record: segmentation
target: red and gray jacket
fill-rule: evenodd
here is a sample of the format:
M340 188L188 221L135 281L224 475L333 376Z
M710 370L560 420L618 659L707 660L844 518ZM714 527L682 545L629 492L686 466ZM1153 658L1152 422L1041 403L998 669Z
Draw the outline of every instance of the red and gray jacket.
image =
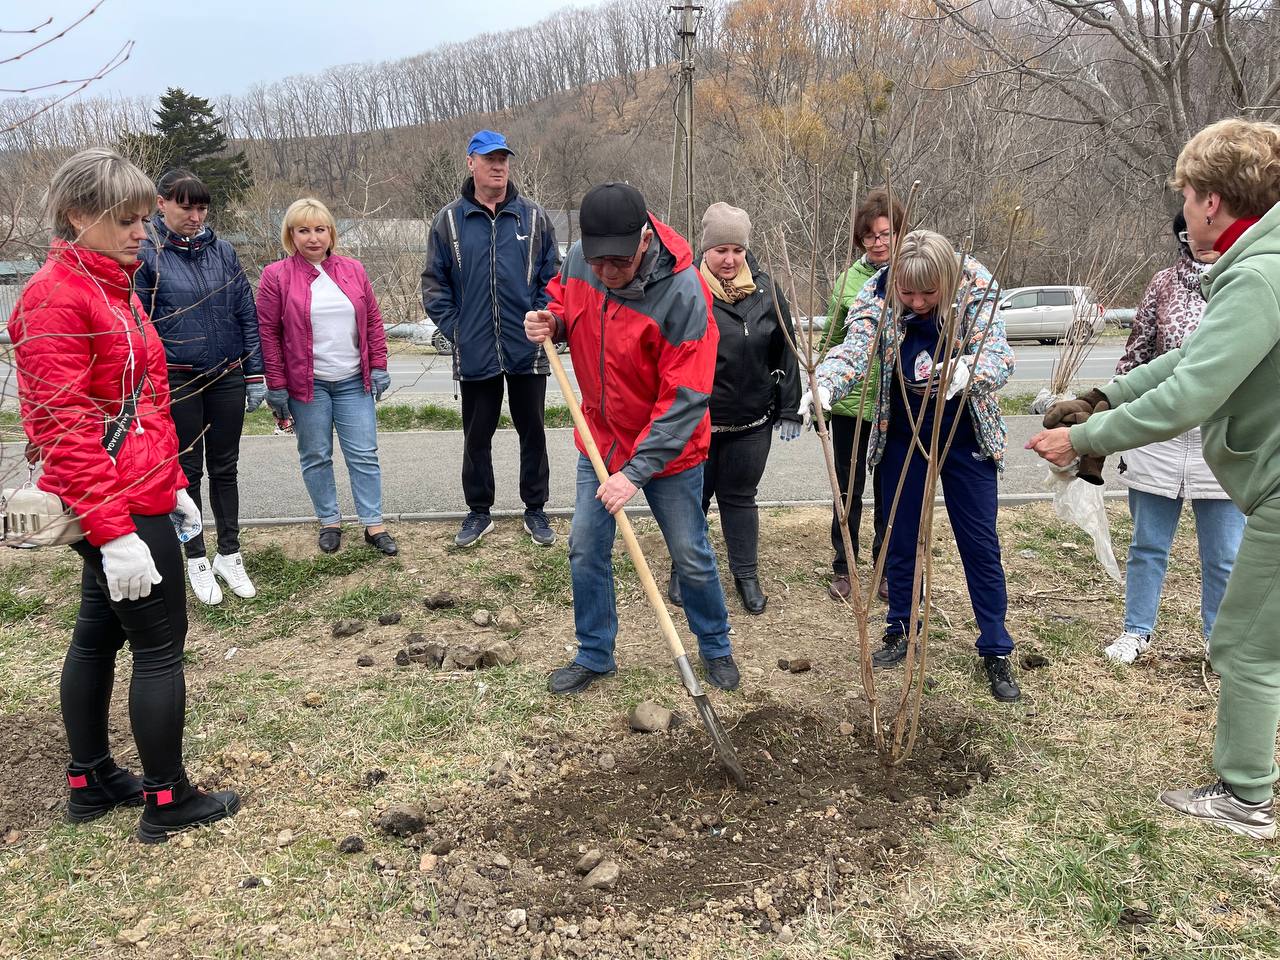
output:
M47 260L23 290L7 326L14 346L22 424L29 440L40 450L44 469L37 486L60 497L77 515L89 543L97 547L136 530L130 514L156 516L173 512L177 491L189 485L178 463L178 441L169 410L170 400L164 345L133 290L132 277L137 265L125 269L105 256L55 238ZM103 446L104 431L140 383L135 421L113 461Z
M567 339L582 399L582 409L610 473L621 472L640 488L651 478L673 475L706 461L710 438L709 399L713 385L719 336L706 286L693 264L690 246L679 234L650 215L654 237L633 282L621 290L609 290L595 277L577 241L570 250L560 273L548 284L549 310L560 320L557 339ZM578 449L586 452L579 437Z

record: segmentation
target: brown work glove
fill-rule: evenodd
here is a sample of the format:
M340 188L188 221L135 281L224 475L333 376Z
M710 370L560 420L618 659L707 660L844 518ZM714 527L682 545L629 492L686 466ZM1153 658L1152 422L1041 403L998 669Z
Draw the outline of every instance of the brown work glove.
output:
M1103 485L1104 481L1102 474L1105 457L1090 455L1081 456L1077 469L1077 478L1095 485ZM1092 413L1096 414L1110 409L1110 405L1104 396L1094 407ZM1086 419L1091 414L1085 414Z
M1050 429L1082 423L1095 411L1108 408L1098 406L1107 404L1107 398L1099 389L1093 388L1083 396L1073 400L1060 401L1049 408L1043 419L1044 429Z

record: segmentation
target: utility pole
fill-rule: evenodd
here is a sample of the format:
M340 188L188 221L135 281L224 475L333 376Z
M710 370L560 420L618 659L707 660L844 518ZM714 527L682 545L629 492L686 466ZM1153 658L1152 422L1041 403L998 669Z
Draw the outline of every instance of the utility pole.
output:
M669 218L675 221L679 194L683 193L684 236L695 244L694 179L693 153L694 135L694 97L693 84L695 67L694 58L697 23L703 8L690 0L669 6L671 11L679 14L677 25L680 54L680 86L676 109L671 188L669 199Z

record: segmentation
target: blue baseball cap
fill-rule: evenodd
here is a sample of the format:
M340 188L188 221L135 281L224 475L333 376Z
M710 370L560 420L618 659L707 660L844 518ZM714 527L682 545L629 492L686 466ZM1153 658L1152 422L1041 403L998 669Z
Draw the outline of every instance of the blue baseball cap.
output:
M486 155L500 150L515 154L503 135L491 130L480 130L474 134L469 143L467 151L468 156L475 154Z

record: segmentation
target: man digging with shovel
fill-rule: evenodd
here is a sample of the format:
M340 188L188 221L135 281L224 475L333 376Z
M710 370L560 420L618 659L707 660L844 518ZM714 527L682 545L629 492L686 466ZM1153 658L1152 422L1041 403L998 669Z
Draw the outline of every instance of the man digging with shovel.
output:
M739 687L739 672L732 655L726 604L700 502L710 435L708 408L715 368L718 335L704 285L693 266L690 246L675 231L648 214L643 195L629 184L609 182L590 190L582 201L579 216L581 238L569 252L559 275L550 281L548 310L526 313L525 332L531 342L567 341L582 396L582 410L610 477L599 483L579 430L576 504L569 545L578 651L572 663L551 673L548 687L553 694L579 693L616 670L614 651L618 626L611 556L616 533L615 517L641 488L664 537L684 593L684 607L709 683L727 691Z

